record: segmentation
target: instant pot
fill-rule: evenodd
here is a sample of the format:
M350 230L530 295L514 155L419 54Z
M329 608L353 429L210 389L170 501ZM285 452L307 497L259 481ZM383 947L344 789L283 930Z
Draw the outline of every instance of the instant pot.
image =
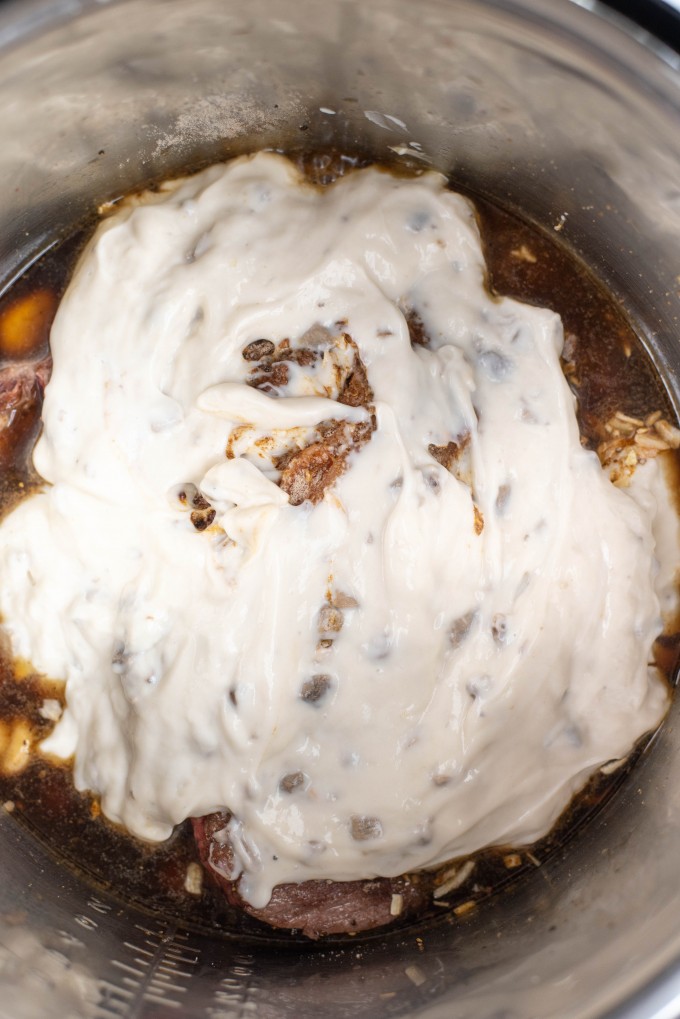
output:
M680 73L671 49L593 0L244 0L18 0L0 6L0 276L6 286L58 237L90 217L99 204L161 177L261 147L333 147L439 169L465 190L489 197L563 240L609 288L631 316L659 369L677 411L680 407ZM261 1019L383 1019L676 1019L680 1012L680 728L676 701L665 726L614 796L578 835L535 870L475 911L432 924L331 943L288 943L280 937L209 936L126 902L59 861L10 813L0 808L0 1016L4 1019Z

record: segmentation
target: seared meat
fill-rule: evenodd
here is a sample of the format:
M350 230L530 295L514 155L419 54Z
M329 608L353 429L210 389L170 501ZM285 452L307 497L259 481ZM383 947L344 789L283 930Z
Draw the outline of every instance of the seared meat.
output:
M38 361L24 361L5 364L0 370L0 465L4 467L17 460L17 454L33 436L38 424L45 387L50 376L52 367L52 359L48 357Z
M292 506L307 502L318 503L324 494L345 471L349 454L369 441L376 426L373 403L374 398L365 367L355 342L347 332L335 333L316 323L293 346L287 338L275 346L272 341L263 338L249 342L242 352L243 359L252 364L247 377L247 384L274 397L290 396L291 368L306 369L305 378L313 386L316 378L317 394L327 396L348 407L364 407L370 415L369 421L357 422L335 419L322 422L306 445L293 447L272 455L273 466L281 472L279 485L289 495ZM331 385L324 384L318 374L325 356L332 360L334 354L333 376ZM232 452L234 433L227 446Z
M234 858L231 845L224 831L230 819L229 813L220 812L191 820L201 861L214 882L224 893L228 901L254 917L276 928L294 929L313 939L326 935L364 931L389 924L400 918L414 915L426 905L428 887L417 877L378 878L370 880L346 882L313 880L299 883L282 884L274 888L270 902L263 908L257 909L244 900L239 892L239 879L234 881L225 876L233 871Z
M344 421L330 421L320 426L321 438L288 457L278 465L283 468L279 484L282 489L288 493L292 505L299 505L308 500L315 504L322 499L325 492L345 470L347 457L352 450L357 450L370 439L374 425L367 423L350 424Z

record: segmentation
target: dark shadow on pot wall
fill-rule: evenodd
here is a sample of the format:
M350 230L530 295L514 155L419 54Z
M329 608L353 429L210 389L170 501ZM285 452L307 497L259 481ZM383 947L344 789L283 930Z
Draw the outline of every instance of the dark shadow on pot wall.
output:
M604 0L607 6L629 18L645 30L658 38L680 55L680 7L661 0Z

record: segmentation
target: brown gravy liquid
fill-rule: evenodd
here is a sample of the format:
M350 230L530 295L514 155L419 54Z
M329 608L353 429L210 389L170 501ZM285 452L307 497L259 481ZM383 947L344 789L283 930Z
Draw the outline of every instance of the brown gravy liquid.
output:
M552 309L562 316L572 370L570 381L578 399L578 417L584 444L597 446L599 424L618 411L641 418L657 409L674 421L666 391L640 341L613 299L561 243L490 203L474 197L487 262L489 287L493 292ZM184 888L188 866L198 861L189 822L182 823L167 843L146 845L101 817L97 799L74 791L69 767L56 765L35 753L22 771L0 775L0 803L65 865L123 901L202 931L291 943L296 935L270 929L229 906L206 878L199 895ZM644 740L625 767L606 777L598 774L574 800L551 834L528 850L505 848L479 853L470 880L432 904L418 922L419 926L448 913L463 914L527 873L566 843L617 789L650 740ZM2 323L18 302L32 294L46 292L53 296L52 313L45 314L31 348L38 357L47 353L51 319L79 255L93 228L92 224L45 253L0 299L0 369L13 358L2 347ZM22 663L12 663L6 649L0 655L0 722L8 731L15 723L24 721L38 743L54 725L39 714L44 698L63 701L63 684L43 680ZM0 515L39 483L31 465L31 452L39 430L38 420L16 446L12 462L5 467L0 485ZM297 157L309 179L321 186L364 161L344 156L319 153ZM679 657L680 625L660 637L655 648L656 660L671 685L675 682ZM677 452L664 454L677 493L680 463ZM363 937L384 938L392 928L374 931Z

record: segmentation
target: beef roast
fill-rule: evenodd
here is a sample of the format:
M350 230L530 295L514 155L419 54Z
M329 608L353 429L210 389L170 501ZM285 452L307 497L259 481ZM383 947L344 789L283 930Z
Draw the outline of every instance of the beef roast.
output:
M297 930L313 940L325 935L365 931L392 923L399 918L411 917L423 909L428 899L428 884L416 875L358 881L343 881L311 880L300 883L289 883L276 886L267 906L257 909L244 900L239 891L239 880L231 880L224 876L233 871L233 852L230 842L224 838L224 830L231 818L227 812L219 812L191 820L201 862L214 883L219 887L231 904L273 927Z
M34 435L38 425L45 387L50 377L52 365L51 358L47 357L37 361L23 361L6 363L0 370L0 466L6 468L9 463L15 461L28 442Z

